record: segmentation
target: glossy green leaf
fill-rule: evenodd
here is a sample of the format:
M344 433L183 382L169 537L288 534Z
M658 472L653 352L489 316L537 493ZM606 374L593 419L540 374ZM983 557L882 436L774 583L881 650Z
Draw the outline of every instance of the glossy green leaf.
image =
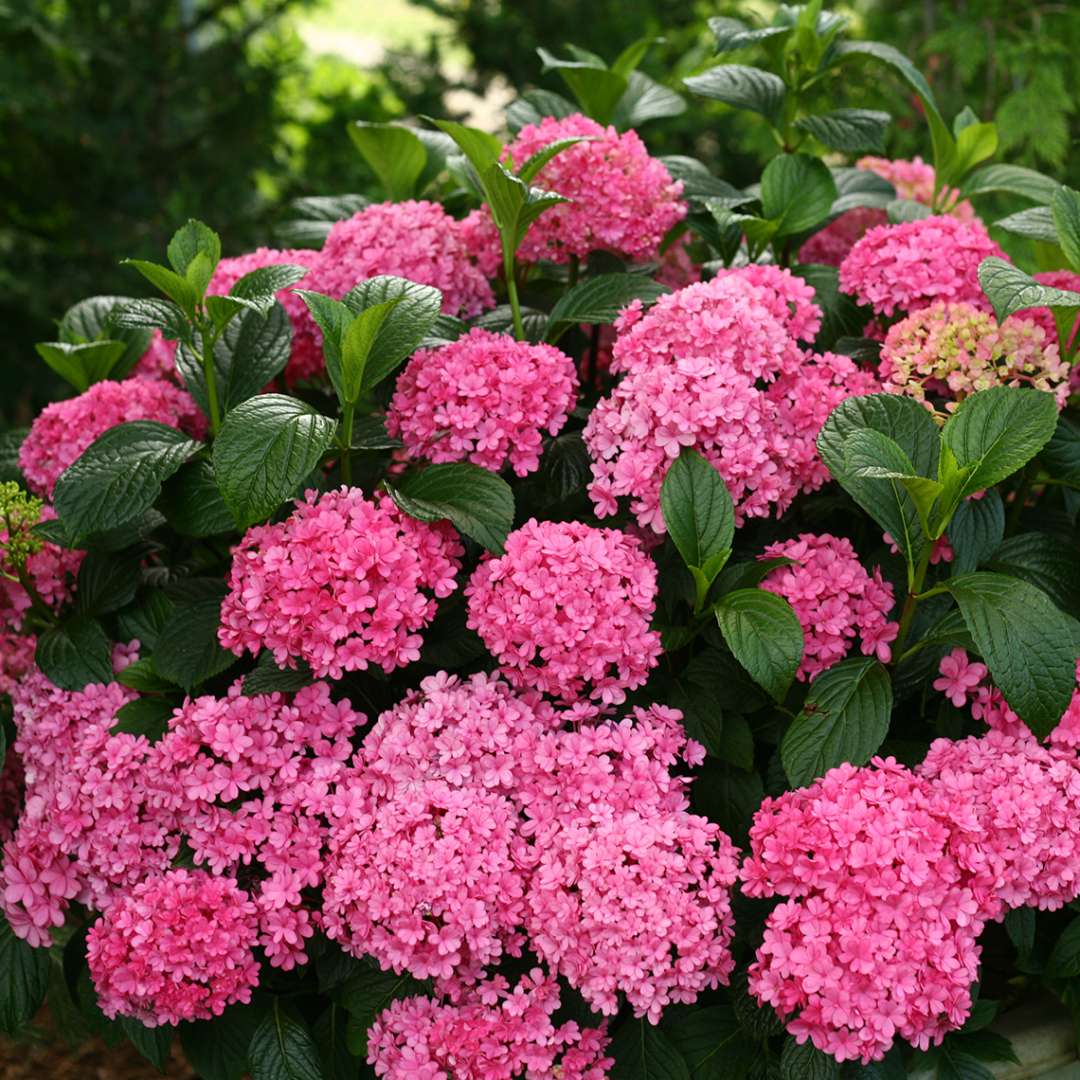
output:
M777 701L783 700L802 659L804 646L803 630L793 610L787 601L773 593L757 588L745 588L726 593L715 605L716 618L725 641L735 657L757 683Z

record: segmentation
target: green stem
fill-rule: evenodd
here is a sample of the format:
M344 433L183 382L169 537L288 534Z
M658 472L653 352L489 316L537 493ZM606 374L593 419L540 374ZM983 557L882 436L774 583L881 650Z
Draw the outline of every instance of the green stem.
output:
M513 257L511 257L506 269L506 273L508 297L512 311L513 319L514 333L517 340L521 341L525 340L525 336L514 270Z
M927 549L920 560L909 583L909 590L902 608L898 631L893 650L894 656L900 656L909 633L912 622L928 569L931 547L928 543Z
M216 435L219 431L221 419L216 374L216 367L214 361L214 352L218 334L211 335L207 344L206 332L203 328L200 332L200 340L204 343L201 357L206 385L211 434Z
M341 442L342 449L341 466L341 472L342 482L347 486L352 486L351 447L354 421L355 403L348 403L343 406Z

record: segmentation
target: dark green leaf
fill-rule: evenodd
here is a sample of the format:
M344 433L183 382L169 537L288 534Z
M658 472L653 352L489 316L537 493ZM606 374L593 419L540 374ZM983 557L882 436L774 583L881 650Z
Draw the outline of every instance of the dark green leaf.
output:
M1048 595L1059 608L1073 615L1080 615L1080 576L1076 572L1076 549L1074 544L1047 534L1033 532L1016 535L1001 543L985 564L986 569L1019 578L1040 589Z
M273 393L247 399L228 414L213 447L214 473L223 499L241 529L266 519L286 500L292 498L333 442L337 426L335 421L295 398Z
M92 683L106 684L112 680L111 644L97 620L85 615L77 615L45 631L38 637L35 654L35 663L52 683L61 689L77 691Z
M545 89L535 89L526 92L512 103L506 113L506 121L510 130L515 133L528 124L539 124L546 116L563 119L579 111L576 104L559 94Z
M608 1049L608 1054L616 1060L610 1072L610 1080L691 1080L690 1070L685 1059L665 1033L645 1020L629 1019L618 1030Z
M265 314L245 312L226 327L214 353L222 353L224 362L217 365L225 376L218 384L227 411L258 393L283 371L291 353L292 329L289 317L280 303L275 302Z
M784 104L785 88L783 80L770 72L754 67L726 63L683 81L690 91L701 96L723 102L737 108L758 112L771 120L776 120Z
M503 150L501 142L495 135L448 120L431 119L431 123L452 138L478 174L482 174L490 165L498 160Z
M156 298L126 300L113 314L113 321L117 327L132 330L146 330L161 329L166 336L173 339L186 337L189 332L189 324L182 310L172 301Z
M720 54L748 47L775 36L790 33L791 26L770 26L759 28L751 28L739 19L717 15L708 20L709 28L716 40L716 52Z
M297 669L283 669L278 667L271 652L265 651L260 654L255 669L243 678L243 692L245 696L251 696L276 692L292 693L316 681L305 661L298 661Z
M953 1041L947 1040L941 1047L936 1080L993 1080L993 1074L973 1056L957 1046Z
M25 428L17 428L0 432L0 483L13 481L22 483L22 477L18 461L20 447L29 431Z
M219 237L214 231L203 223L194 219L190 219L172 236L167 249L168 260L178 274L183 275L198 288L194 275L205 276L200 291L204 288L221 257L221 246ZM200 260L201 255L209 269L198 269L204 265Z
M802 659L804 643L802 628L789 603L775 594L761 589L747 588L726 593L715 605L716 618L725 640L735 657L759 685L778 701L783 700Z
M215 478L212 464L203 457L184 465L172 478L165 482L159 504L171 527L182 535L194 537L207 537L233 531L236 526L232 515L222 498Z
M357 194L344 194L328 196L312 196L295 199L290 204L292 219L274 225L274 233L279 243L284 246L296 248L321 248L334 223L351 217L369 204L370 200L365 196Z
M128 641L137 638L144 649L153 649L160 631L171 617L173 610L173 603L162 589L143 589L139 596L137 605L122 612L118 618L119 640Z
M349 1015L348 1032L348 1045L353 1054L364 1058L367 1052L367 1033L377 1016L395 1000L426 993L426 986L407 974L398 975L378 969L374 964L368 964L361 972L354 974L332 992L333 999L344 1008Z
M220 673L236 662L236 656L220 647L217 634L220 621L221 597L210 597L183 606L179 606L159 635L153 653L154 667L161 676L177 684L190 692L194 687Z
M275 997L272 1007L254 1032L248 1051L252 1080L324 1080L313 1038L305 1023L282 1005L279 999Z
M966 198L994 192L1001 192L1023 196L1039 204L1048 205L1060 185L1054 180L1032 169L1010 164L992 164L975 171L966 179L961 190L962 196Z
M982 499L969 499L962 502L953 516L948 529L948 537L954 553L951 569L952 574L965 573L974 569L992 555L998 548L1002 541L1005 525L1004 504L996 490L990 490Z
M193 317L200 292L184 276L156 263L137 259L124 259L123 264L134 268L189 316Z
M116 365L127 349L126 343L122 341L103 340L80 344L70 344L62 342L45 342L36 344L35 349L51 369L67 381L77 392L82 393L91 385L106 378Z
M1059 417L1054 434L1044 449L1042 460L1049 475L1064 482L1080 487L1080 422L1063 412Z
M804 786L842 762L865 765L881 745L888 731L892 705L892 688L888 674L879 662L871 658L861 657L846 660L819 674L812 683L802 710L785 733L780 746L781 761L793 787Z
M1066 186L1061 186L1054 194L1051 204L1052 215L1061 247L1073 268L1080 268L1080 193Z
M508 484L495 474L472 464L435 464L420 472L407 475L398 486L390 488L390 493L396 504L407 514L422 521L450 520L459 530L490 551L501 554L506 537L514 523L514 495Z
M418 182L427 162L427 151L415 133L403 125L355 121L348 126L348 133L354 144L378 178L388 198L393 201L408 199L416 194Z
M171 1026L163 1025L150 1029L137 1020L123 1017L118 1021L126 1036L144 1058L152 1064L158 1072L162 1073L169 1058L174 1030Z
M11 1036L20 1031L35 1015L45 998L49 982L50 968L49 951L43 948L32 948L24 941L14 935L6 919L0 914L0 1030Z
M128 665L116 675L116 681L123 685L136 690L149 693L168 692L177 689L174 684L162 678L155 670L151 658L147 656L139 659Z
M248 1050L256 1031L266 1015L266 1007L254 1003L247 1005L232 1005L212 1020L181 1025L180 1036L185 1056L202 1080L241 1080L247 1074Z
M168 702L160 698L140 697L122 706L116 713L116 721L109 733L114 735L126 733L138 736L144 736L153 744L166 732L174 707Z
M880 154L885 152L885 133L892 118L888 113L875 110L842 108L822 114L803 117L795 122L795 127L810 134L826 147L847 153L862 152Z
M650 120L680 115L687 110L687 103L681 95L654 80L640 71L634 71L629 74L627 88L617 104L611 121L618 129L635 128Z
M1006 913L1003 922L1004 926L1021 962L1025 962L1034 947L1036 928L1036 914L1033 908L1023 907L1012 909Z
M597 62L576 60L570 61L560 59L543 48L538 48L537 52L543 63L543 71L556 70L562 78L586 114L604 125L610 122L616 105L627 89L627 77Z
M325 1080L359 1080L362 1061L349 1050L347 1038L347 1014L337 1005L331 1004L316 1020L312 1028L312 1033L319 1053L320 1063Z
M1057 940L1051 953L1046 970L1047 976L1054 978L1069 978L1080 976L1080 918L1074 918L1065 929Z
M741 1080L757 1049L745 1039L730 1006L707 1006L694 1008L670 1022L665 1018L665 1032L686 1061L692 1080Z
M753 197L742 192L727 182L712 175L703 163L693 158L680 155L667 155L659 158L674 179L683 182L683 197L689 199L719 198L726 201L730 207L742 205L755 201Z
M721 556L725 561L730 552L734 536L734 508L727 486L717 469L696 451L685 449L668 470L661 487L660 502L666 528L687 566L701 569ZM709 584L722 567L714 566Z
M897 224L925 219L933 215L930 207L920 202L910 199L893 199L885 206L889 224Z
M705 762L691 791L695 810L717 824L738 843L745 838L753 815L760 805L765 793L760 775L756 772L747 772L721 761L710 759Z
M1041 284L1023 271L1000 258L988 257L981 262L978 272L980 285L990 301L999 320L1003 320L1018 311L1033 307L1080 307L1080 293L1066 291Z
M809 1040L799 1045L792 1036L785 1038L780 1060L780 1073L783 1080L836 1080L840 1075L840 1067L834 1058L816 1049Z
M639 299L646 304L652 304L669 289L643 274L605 274L590 278L567 290L555 304L548 319L545 340L556 342L568 328L578 323L607 324L613 322L621 310L634 300Z
M1058 244L1058 236L1049 207L1044 206L1028 207L1005 217L994 223L996 227L1012 234L1054 245Z
M140 559L138 553L121 554L97 551L91 551L85 556L79 570L76 597L77 608L80 613L94 615L108 614L123 608L134 599L139 583L139 567Z

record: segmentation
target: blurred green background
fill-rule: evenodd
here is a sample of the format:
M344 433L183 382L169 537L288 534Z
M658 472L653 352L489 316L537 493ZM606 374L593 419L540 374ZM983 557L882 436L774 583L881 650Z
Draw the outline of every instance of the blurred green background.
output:
M494 128L515 87L561 88L556 74L543 75L534 49L541 43L556 50L568 40L610 58L631 41L649 33L661 36L642 68L671 87L712 62L706 19L713 14L769 17L775 3L648 0L184 0L0 0L0 314L5 330L0 358L0 425L23 424L56 389L32 342L53 338L55 320L72 303L89 293L139 293L138 277L117 264L122 256L157 258L177 223L196 215L220 231L228 254L273 241L273 225L290 199L312 194L377 193L373 178L343 133L347 122L439 113ZM991 0L859 0L831 5L853 17L855 34L893 43L924 68L948 117L969 104L983 119L997 119L1005 140L999 156L1068 179L1078 173L1080 16L1073 4ZM768 152L750 121L718 104L696 99L681 117L652 124L644 133L655 152L693 154L736 186L753 181ZM910 156L925 147L922 123L898 86L849 86L847 104L876 103L898 113L889 148L893 156Z

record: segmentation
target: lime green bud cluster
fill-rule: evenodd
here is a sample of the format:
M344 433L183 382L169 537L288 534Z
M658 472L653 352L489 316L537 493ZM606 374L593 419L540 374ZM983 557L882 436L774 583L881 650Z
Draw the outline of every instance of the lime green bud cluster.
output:
M31 530L41 519L43 504L41 499L29 495L15 482L0 483L0 562L8 576L17 575L22 571L29 557L42 549L45 541Z

